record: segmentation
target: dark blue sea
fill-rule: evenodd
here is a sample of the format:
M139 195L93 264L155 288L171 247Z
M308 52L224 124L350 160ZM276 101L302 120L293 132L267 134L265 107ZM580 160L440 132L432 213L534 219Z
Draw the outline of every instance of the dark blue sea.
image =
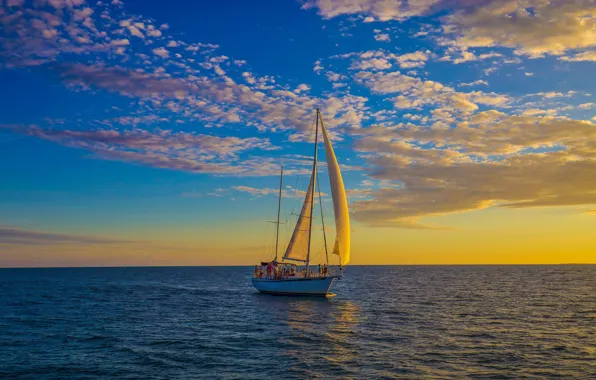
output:
M378 378L413 379L596 379L596 266L570 266L374 266L350 267L334 289L337 296L329 299L281 297L258 294L250 285L251 267L74 268L70 269L0 269L0 379L179 379Z

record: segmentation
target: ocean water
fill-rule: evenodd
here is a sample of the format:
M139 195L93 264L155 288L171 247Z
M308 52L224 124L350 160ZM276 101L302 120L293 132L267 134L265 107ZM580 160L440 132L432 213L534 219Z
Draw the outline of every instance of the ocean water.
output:
M0 379L178 379L345 378L445 379L462 378L491 379L596 379L596 266L422 266L351 267L334 289L338 296L328 299L259 295L250 284L251 267L210 267L42 269L0 269Z

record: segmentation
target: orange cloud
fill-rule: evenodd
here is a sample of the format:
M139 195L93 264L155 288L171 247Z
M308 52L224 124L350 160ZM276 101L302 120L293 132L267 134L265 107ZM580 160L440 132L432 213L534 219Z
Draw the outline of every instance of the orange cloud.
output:
M511 116L472 128L463 126L447 129L416 128L403 126L398 128L374 128L355 145L359 150L371 153L367 161L375 167L372 176L377 179L403 182L403 188L383 188L372 193L373 199L355 202L353 206L355 219L370 225L403 225L404 219L410 223L422 217L483 209L491 206L513 208L596 204L596 177L590 174L596 172L596 126L588 121L543 117ZM432 144L435 148L422 148L420 144Z

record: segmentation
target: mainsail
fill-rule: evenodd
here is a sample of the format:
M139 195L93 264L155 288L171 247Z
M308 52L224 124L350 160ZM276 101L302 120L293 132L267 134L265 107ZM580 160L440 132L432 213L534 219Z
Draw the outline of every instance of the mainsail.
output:
M340 261L342 266L348 264L350 257L350 224L348 206L344 184L338 163L326 129L321 119L321 124L324 138L325 150L333 202L336 228L336 238L334 246L333 253L340 255Z
M313 199L313 193L316 180L316 171L313 171L309 186L307 191L302 209L292 236L284 256L284 259L288 259L307 262L309 240L309 233L311 226L311 220L313 207L310 206Z

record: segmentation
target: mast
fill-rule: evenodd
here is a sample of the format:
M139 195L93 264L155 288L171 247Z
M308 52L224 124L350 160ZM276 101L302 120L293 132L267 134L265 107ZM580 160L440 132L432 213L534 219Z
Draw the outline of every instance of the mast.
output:
M279 191L278 210L277 217L276 230L276 234L275 255L275 262L277 262L278 254L279 231L280 221L280 215L281 203L282 195L283 173L283 165L281 166L280 181Z
M307 265L306 266L306 272L309 277L310 261L311 240L312 232L312 213L314 205L314 187L316 180L317 156L318 133L319 117L319 110L317 107L316 112L316 116L317 114L316 120L314 152L313 168L312 172L313 184L313 190L311 193L311 201L310 206L311 208L309 225L308 246L306 261Z

